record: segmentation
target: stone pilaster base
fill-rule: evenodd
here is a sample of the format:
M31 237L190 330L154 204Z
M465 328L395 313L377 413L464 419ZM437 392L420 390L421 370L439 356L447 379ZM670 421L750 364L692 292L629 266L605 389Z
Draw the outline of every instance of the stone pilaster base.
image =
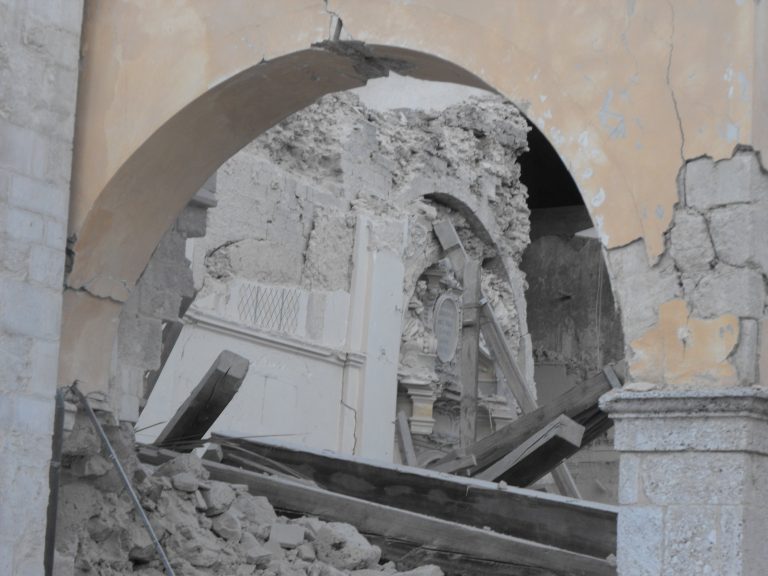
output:
M620 453L618 548L618 576L754 576L768 573L768 390L753 388L706 391L611 392L602 398L601 407L615 420L615 447Z

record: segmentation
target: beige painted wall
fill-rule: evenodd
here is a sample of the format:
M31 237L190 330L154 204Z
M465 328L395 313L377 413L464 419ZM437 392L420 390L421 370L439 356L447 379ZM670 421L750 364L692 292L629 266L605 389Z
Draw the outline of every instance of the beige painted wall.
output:
M750 0L615 0L530 2L525 0L370 0L267 0L93 1L87 2L69 233L77 235L75 263L68 285L99 297L123 302L164 230L215 167L256 135L324 93L364 84L372 63L310 46L331 37L335 13L345 22L341 39L391 47L375 49L377 55L393 58L398 73L495 88L519 104L552 142L574 175L607 247L617 247L642 237L651 260L660 255L677 197L676 177L684 160L705 154L718 158L729 157L736 143L763 145L754 127L766 124L756 100L766 97L754 84L763 69L755 56L761 36L756 11L764 21L766 8ZM73 339L87 320L65 306L66 346L63 365L77 366L88 344ZM100 325L107 335L112 312L103 305L101 319L87 318L88 326Z

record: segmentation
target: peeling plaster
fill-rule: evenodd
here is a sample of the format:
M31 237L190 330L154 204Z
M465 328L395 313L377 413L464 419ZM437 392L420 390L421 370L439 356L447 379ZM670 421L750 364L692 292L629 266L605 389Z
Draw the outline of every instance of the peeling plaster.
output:
M675 299L660 305L658 324L630 344L633 355L629 366L635 380L678 386L732 386L737 384L737 373L729 358L739 339L739 321L737 317L729 314L712 319L698 319L691 316L684 300Z

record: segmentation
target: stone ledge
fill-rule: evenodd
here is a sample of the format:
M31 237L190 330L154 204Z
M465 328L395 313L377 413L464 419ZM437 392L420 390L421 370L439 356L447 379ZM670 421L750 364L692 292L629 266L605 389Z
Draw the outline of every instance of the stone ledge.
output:
M600 406L615 422L614 448L623 452L663 452L686 451L715 452L741 452L764 455L768 455L768 390L762 388L744 387L715 390L658 390L647 392L639 392L620 390L609 392L600 399Z
M614 419L628 418L703 417L710 414L717 417L740 416L750 416L768 421L768 389L756 387L731 388L700 390L654 390L643 392L624 390L615 390L607 393L600 400L600 408Z

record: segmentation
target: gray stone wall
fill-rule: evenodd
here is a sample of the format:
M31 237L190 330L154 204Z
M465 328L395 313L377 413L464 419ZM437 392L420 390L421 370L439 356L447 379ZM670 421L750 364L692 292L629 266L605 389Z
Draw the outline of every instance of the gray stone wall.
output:
M742 387L717 391L616 392L604 397L601 405L616 421L615 446L621 453L621 474L618 499L622 505L618 525L618 576L752 576L765 573L768 555L764 540L768 530L768 493L764 482L768 468L768 399L764 390Z
M608 252L608 263L616 299L620 304L629 360L633 378L656 386L711 387L759 384L762 378L758 372L761 324L765 325L768 277L768 174L761 164L760 155L750 149L737 148L732 158L715 162L709 157L695 158L684 165L678 178L679 200L666 241L666 250L656 262L649 263L642 240ZM703 323L732 315L737 318L738 336L735 346L719 364L712 361L717 352L705 339L704 329L696 331ZM676 339L684 344L691 365L702 364L702 370L686 370L687 366L671 365L669 358L647 363L642 357L648 353L639 339L655 328L654 339L677 345ZM689 325L673 334L659 320L659 312L662 305L673 300L684 301L691 319Z
M29 576L43 575L43 554L54 397L56 386L72 148L77 87L79 47L83 5L82 0L0 0L0 463L0 575Z

